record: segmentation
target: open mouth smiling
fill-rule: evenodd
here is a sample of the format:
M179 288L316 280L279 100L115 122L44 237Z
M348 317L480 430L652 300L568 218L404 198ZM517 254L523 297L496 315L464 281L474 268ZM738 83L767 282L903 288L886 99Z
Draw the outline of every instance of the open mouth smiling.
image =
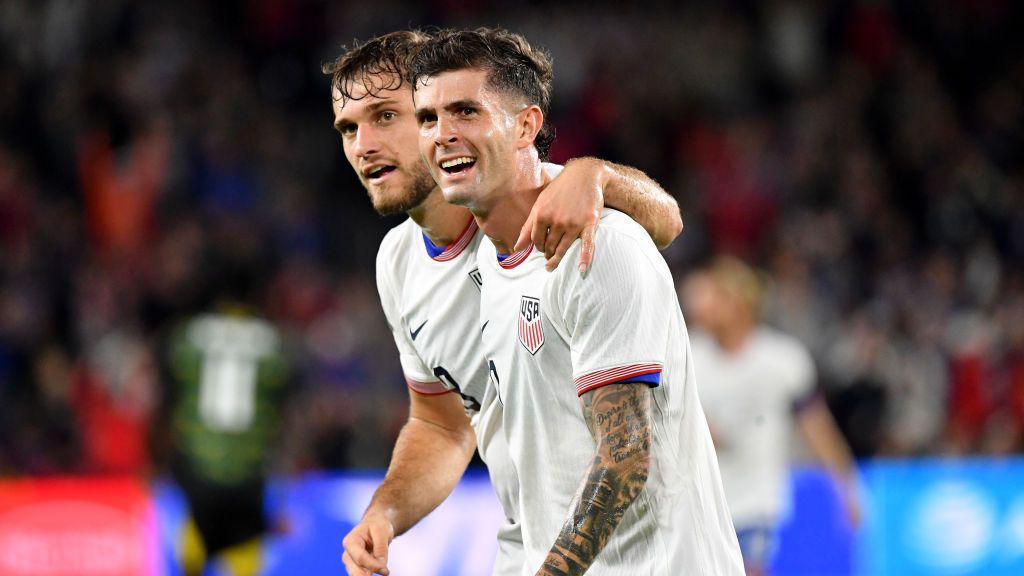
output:
M475 165L476 158L468 156L462 156L460 157L454 158L442 161L439 164L442 170L451 175L462 173L467 171Z

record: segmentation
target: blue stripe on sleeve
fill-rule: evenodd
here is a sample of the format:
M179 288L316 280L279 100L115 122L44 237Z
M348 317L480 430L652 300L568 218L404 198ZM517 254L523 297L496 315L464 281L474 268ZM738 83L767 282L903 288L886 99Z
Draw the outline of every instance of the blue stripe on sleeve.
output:
M618 383L643 383L647 384L651 387L656 387L660 385L660 381L661 373L659 372L644 375L631 378L617 382Z

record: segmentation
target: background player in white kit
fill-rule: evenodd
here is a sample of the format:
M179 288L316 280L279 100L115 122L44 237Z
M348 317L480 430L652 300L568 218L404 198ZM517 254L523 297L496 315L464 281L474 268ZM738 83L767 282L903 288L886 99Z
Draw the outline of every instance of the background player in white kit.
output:
M348 51L324 70L332 75L335 121L347 157L364 184L378 213L408 212L410 218L392 230L383 241L378 255L377 278L382 304L394 336L410 391L411 417L398 438L389 471L360 524L345 539L344 563L350 574L387 573L387 549L392 538L411 527L447 497L465 469L477 444L508 518L515 519L517 486L500 431L500 409L487 385L487 369L479 340L479 280L474 253L481 237L467 209L446 204L418 155L411 92L402 79L408 54L427 37L422 33L405 31L384 35ZM581 231L591 234L605 191L609 205L626 207L647 223L658 242L667 245L681 230L678 208L670 196L638 171L593 160L570 163L535 216L523 229L523 242L529 241L531 232L543 231L553 266ZM522 560L518 523L510 522L501 530L495 574L518 573ZM562 234L569 240L558 248ZM561 167L547 166L553 173Z
M850 452L815 385L815 369L809 351L797 340L758 322L761 294L760 282L755 272L734 257L720 257L705 271L693 274L684 285L683 299L688 315L701 330L695 330L691 341L695 368L700 386L700 395L715 441L726 494L749 575L763 574L771 559L780 518L786 513L790 436L794 424L837 481L852 524L857 524L859 513L854 466Z
M520 482L520 510L526 559L522 574L664 575L689 574L738 575L744 571L722 490L713 445L701 410L688 357L687 336L669 269L643 229L623 214L606 210L596 243L599 255L586 275L565 266L546 273L543 256L529 248L511 254L521 226L550 181L539 160L550 141L542 137L550 96L551 60L519 36L502 30L480 29L475 31L442 33L419 49L411 64L421 151L447 200L470 207L489 239L481 243L479 262L483 283L480 320L492 380L503 408L508 450ZM580 250L578 242L566 254L572 258Z

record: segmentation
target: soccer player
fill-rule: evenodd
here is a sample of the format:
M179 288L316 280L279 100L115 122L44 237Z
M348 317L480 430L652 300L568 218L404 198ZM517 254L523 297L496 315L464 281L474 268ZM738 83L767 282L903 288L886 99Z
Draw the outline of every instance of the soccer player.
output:
M172 471L189 504L190 516L181 534L178 547L185 575L199 576L213 560L221 560L228 575L235 576L255 576L262 571L262 540L269 527L263 511L267 464L278 439L283 415L280 407L287 389L288 371L281 332L255 312L254 283L248 273L236 271L222 284L222 294L215 310L193 317L172 336L168 361L175 394L172 428L174 448Z
M700 387L700 394L713 433L723 477L724 488L738 536L748 575L762 575L770 564L779 521L786 511L787 471L791 429L796 425L813 451L820 457L841 487L850 520L855 525L859 517L854 464L849 450L814 383L815 368L809 352L798 340L758 322L762 285L753 269L733 257L720 257L707 270L695 274L684 283L683 300L697 327L691 344Z
M391 231L382 242L377 261L377 281L383 307L397 345L410 394L410 416L397 441L389 470L361 521L345 538L343 559L350 575L387 574L387 548L392 539L410 528L447 497L463 473L476 445L487 467L509 523L501 529L494 574L518 574L523 561L518 522L518 482L507 453L495 391L488 386L488 368L481 349L479 313L480 281L475 255L481 236L469 210L445 203L417 149L418 132L410 87L404 80L408 55L428 38L423 33L407 31L383 35L349 51L324 69L332 78L335 125L341 136L345 155L363 183L376 210L383 215L405 212L411 217ZM591 238L603 203L624 209L645 224L658 244L667 245L682 229L676 202L641 172L593 159L570 162L556 178L532 217L520 230L523 243L536 238L555 267L571 241L582 233ZM603 256L588 251L580 265ZM545 165L546 172L554 176L561 167Z
M477 261L483 278L480 325L492 383L501 407L508 451L519 480L519 510L526 559L521 575L610 575L743 574L742 562L723 494L714 449L698 399L685 328L668 267L643 229L622 213L606 209L595 242L598 256L585 275L569 266L546 272L544 255L529 247L515 252L517 236L537 200L552 183L541 162L550 140L544 136L552 72L547 54L531 47L521 36L497 29L441 33L416 52L411 65L421 152L447 200L470 208L488 239L482 242ZM577 257L582 247L573 242L565 257Z

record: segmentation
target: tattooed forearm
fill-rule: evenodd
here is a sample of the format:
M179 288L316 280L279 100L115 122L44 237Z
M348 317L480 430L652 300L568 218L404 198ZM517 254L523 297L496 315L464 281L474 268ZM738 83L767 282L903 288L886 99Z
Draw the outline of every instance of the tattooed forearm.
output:
M597 443L595 457L572 504L569 516L537 576L558 576L581 575L589 568L620 522L626 511L646 484L650 461L651 430L650 423L650 391L644 384L612 384L584 394L581 399L585 419Z

